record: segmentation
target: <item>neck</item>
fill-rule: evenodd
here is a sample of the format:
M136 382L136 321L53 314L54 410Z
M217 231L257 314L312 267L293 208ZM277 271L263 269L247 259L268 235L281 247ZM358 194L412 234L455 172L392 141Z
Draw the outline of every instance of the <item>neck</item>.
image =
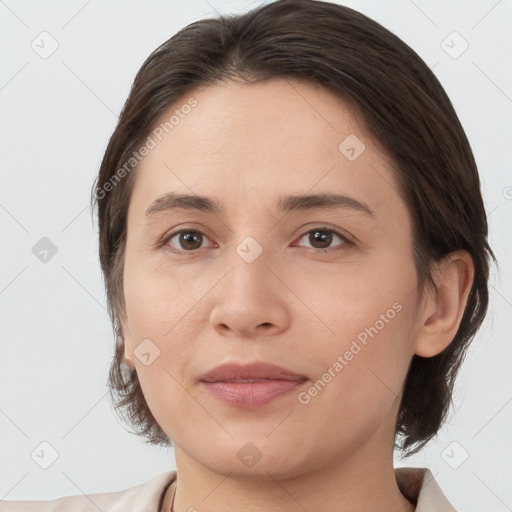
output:
M415 506L401 494L395 478L392 450L379 454L371 442L364 447L346 456L337 456L334 462L329 465L323 465L320 469L285 477L273 477L272 468L263 468L258 475L241 476L233 471L228 471L224 474L213 471L200 463L176 445L177 485L169 488L166 502L171 503L173 512L184 512L198 510L202 512L222 512L235 508L242 511L253 512L295 512L300 509L307 510L337 511L341 508L346 512L375 511L379 510L407 512L414 512ZM176 492L174 499L169 494Z

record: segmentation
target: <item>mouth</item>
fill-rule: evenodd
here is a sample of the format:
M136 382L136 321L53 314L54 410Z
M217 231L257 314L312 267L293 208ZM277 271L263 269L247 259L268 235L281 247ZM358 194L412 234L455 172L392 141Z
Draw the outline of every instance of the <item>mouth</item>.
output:
M268 363L256 363L245 365L234 363L228 363L218 366L200 378L199 382L209 394L222 402L233 407L246 408L253 408L263 406L278 398L291 393L304 385L309 379L305 376Z
M252 382L266 380L278 380L295 381L306 380L307 377L270 363L260 362L255 362L248 364L242 364L234 362L229 362L218 366L201 376L199 380L205 382Z

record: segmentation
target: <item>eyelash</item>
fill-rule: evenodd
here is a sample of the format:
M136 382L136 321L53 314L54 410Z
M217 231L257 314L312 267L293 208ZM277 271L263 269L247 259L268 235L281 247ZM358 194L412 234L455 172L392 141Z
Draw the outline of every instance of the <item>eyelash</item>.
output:
M304 236L316 231L332 233L341 238L343 242L340 248L334 249L321 249L309 248L315 252L320 253L336 252L346 250L354 244L348 237L338 230L325 226L315 227L301 234L298 240L301 240ZM183 228L172 232L164 236L164 237L158 245L160 247L167 245L169 241L177 235L184 233L196 233L209 238L206 234L199 230L192 228L189 229ZM174 248L169 249L176 254L185 255L194 255L203 248L190 251L180 250Z

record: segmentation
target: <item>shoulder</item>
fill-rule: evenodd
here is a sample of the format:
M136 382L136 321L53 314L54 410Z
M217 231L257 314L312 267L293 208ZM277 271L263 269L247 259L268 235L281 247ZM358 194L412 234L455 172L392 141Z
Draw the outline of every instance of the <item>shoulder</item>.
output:
M166 489L176 478L176 470L160 474L146 482L137 485L120 491L103 493L82 494L62 497L54 500L46 501L0 501L0 512L96 512L100 511L105 512L124 512L137 511L158 512L160 501Z
M458 512L448 500L439 486L430 470L426 468L408 467L395 468L395 477L398 485L402 493L409 499L416 502L416 512Z

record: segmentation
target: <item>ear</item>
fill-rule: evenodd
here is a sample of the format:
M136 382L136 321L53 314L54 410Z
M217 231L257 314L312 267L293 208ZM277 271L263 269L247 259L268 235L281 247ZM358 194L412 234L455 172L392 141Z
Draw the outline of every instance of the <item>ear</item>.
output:
M418 328L415 346L415 354L424 357L432 357L443 351L453 340L459 327L465 308L474 277L474 266L472 258L467 251L459 250L451 253L445 257L438 263L433 276L438 292L428 293L426 289L421 313L418 317Z

